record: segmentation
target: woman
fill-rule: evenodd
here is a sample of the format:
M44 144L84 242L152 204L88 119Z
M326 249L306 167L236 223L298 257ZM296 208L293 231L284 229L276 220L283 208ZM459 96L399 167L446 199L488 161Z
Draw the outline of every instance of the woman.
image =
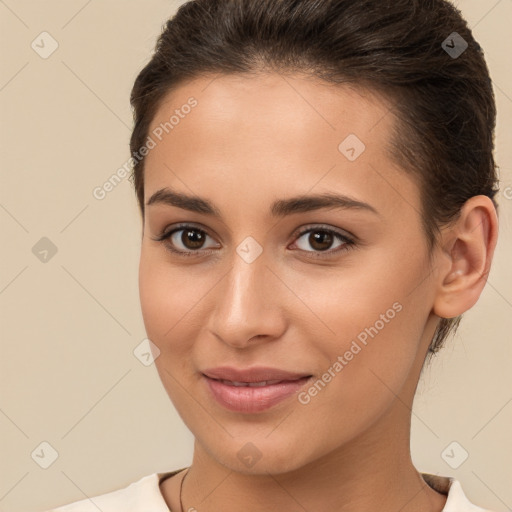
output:
M109 511L306 511L460 512L485 510L469 502L456 479L417 472L410 455L411 408L421 371L457 326L461 315L476 303L485 285L497 239L496 178L493 150L495 103L486 62L461 13L445 0L194 0L183 5L165 27L153 57L137 77L131 96L136 121L131 139L135 187L143 221L139 284L142 312L155 363L165 389L196 441L191 467L149 475L121 490L56 509L60 512L95 510Z

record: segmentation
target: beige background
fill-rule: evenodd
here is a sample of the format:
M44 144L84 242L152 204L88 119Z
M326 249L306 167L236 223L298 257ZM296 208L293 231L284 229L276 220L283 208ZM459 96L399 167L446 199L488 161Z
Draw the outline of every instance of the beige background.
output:
M132 353L145 337L139 305L137 281L140 223L134 194L127 178L102 200L94 199L93 188L100 186L126 162L132 117L128 97L135 76L148 59L163 23L181 2L118 0L0 0L2 65L0 70L1 164L0 218L2 229L0 292L2 343L0 361L0 511L38 511L120 488L150 473L184 467L191 461L192 437L175 412L160 383L154 366L144 366ZM512 77L510 64L512 0L459 0L458 4L485 51L495 87L499 115L496 154L502 176L500 240L490 279L478 305L466 315L460 330L421 380L412 416L412 460L420 470L459 478L470 500L498 511L512 510L512 428L512 343L512 273L510 268L512 203ZM58 250L45 264L31 250L45 236ZM470 456L457 470L450 467L441 454L455 440L454 457L459 458L464 448ZM46 470L41 467L41 442L50 443L59 456ZM51 41L40 33L46 30L58 43L57 51L45 59L30 47L35 39L39 52L51 50Z

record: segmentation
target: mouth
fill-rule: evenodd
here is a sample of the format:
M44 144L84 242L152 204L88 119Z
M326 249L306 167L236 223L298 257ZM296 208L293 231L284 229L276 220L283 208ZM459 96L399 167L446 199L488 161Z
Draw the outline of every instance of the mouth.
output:
M221 406L233 412L254 413L267 410L297 393L312 378L312 374L299 374L277 369L258 367L243 370L234 368L223 367L203 371L202 374L206 382L209 393Z
M278 369L270 367L256 366L248 368L242 369L224 366L215 368L205 369L202 373L207 377L217 380L224 380L229 382L245 384L279 381L292 381L312 376L306 372L301 373L288 371L283 369Z
M238 387L261 387L269 385L273 385L278 383L281 382L285 382L287 381L278 380L274 380L255 382L241 382L231 381L227 380L213 379L223 383L223 384Z

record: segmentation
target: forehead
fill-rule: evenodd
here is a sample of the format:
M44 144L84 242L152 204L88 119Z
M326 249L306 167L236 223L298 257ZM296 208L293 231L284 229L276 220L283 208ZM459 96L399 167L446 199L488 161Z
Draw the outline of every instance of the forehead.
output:
M314 187L314 192L339 191L347 194L373 196L380 205L397 209L397 198L407 194L413 202L416 186L407 175L394 164L387 150L395 121L391 102L371 91L346 85L334 85L305 77L275 74L227 75L203 77L181 84L164 98L150 126L149 135L155 139L156 145L147 156L145 168L146 198L157 189L167 186L184 190L183 185L198 195L210 197L215 193L221 201L223 193L242 200L258 189L258 202L266 192L270 196L294 195L307 192Z
M184 109L192 96L198 103L190 114L180 113L180 124L190 124L199 117L201 126L194 126L195 131L199 128L215 132L230 130L237 140L243 140L246 148L251 135L255 144L279 131L281 136L284 128L290 135L283 140L300 137L311 140L316 134L340 136L349 131L372 140L373 146L383 141L381 135L385 136L394 119L390 112L392 105L386 98L364 88L349 84L333 85L314 78L296 75L283 75L275 73L260 73L248 75L235 74L200 77L182 84L167 94L163 99L151 125L150 130L169 120L173 113ZM172 130L175 134L186 129L175 124ZM193 119L185 123L181 123L187 116ZM380 123L380 130L373 130Z

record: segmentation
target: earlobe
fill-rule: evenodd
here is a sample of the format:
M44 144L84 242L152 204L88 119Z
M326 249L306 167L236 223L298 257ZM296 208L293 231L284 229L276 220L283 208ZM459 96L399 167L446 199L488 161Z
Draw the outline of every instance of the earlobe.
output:
M441 246L448 259L439 277L438 291L435 299L433 311L436 315L442 318L453 318L460 315L471 308L477 301L485 285L490 268L497 240L498 230L498 221L495 207L491 199L486 196L480 195L471 198L465 203L456 222L446 228L442 235Z

